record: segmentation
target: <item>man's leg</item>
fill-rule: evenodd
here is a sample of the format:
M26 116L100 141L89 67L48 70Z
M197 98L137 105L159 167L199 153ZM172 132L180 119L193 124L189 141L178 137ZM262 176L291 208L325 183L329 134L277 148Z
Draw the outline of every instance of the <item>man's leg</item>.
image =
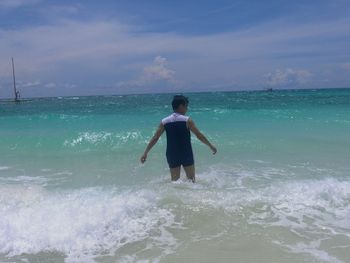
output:
M193 184L195 181L195 168L194 163L193 165L185 166L184 167L185 172L188 179L191 180L192 180Z
M177 166L179 167L171 168L170 167L171 179L173 181L177 181L180 177L180 170L181 166Z

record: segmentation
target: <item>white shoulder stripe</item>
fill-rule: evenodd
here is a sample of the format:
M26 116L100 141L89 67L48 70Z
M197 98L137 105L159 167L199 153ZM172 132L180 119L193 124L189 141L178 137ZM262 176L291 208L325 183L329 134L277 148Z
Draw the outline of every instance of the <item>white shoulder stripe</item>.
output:
M182 122L180 121L186 122L189 118L190 117L181 114L175 113L174 113L170 115L165 118L163 118L161 122L162 122L163 126L164 125L171 122Z

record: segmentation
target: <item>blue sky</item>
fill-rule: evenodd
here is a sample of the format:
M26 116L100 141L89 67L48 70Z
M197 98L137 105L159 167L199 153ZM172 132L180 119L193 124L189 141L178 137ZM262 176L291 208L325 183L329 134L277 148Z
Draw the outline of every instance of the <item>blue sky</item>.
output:
M110 1L0 0L0 97L12 97L10 56L15 58L18 85L24 97L41 96L112 94L156 92L173 92L262 89L267 88L321 88L350 87L350 0L288 1L220 1Z

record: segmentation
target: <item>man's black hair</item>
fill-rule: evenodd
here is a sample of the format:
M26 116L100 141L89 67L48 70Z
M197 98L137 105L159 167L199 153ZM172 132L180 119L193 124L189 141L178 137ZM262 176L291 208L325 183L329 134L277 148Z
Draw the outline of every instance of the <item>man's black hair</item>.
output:
M174 111L177 110L180 105L187 106L189 102L188 98L182 95L175 95L173 98L172 103L172 107Z

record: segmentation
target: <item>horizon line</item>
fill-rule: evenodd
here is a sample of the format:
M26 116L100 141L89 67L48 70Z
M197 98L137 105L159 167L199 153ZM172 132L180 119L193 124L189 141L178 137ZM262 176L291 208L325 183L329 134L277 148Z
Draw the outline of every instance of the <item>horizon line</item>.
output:
M34 99L60 98L79 97L96 97L103 96L107 97L112 96L121 96L144 95L153 95L172 94L176 94L207 93L224 93L247 92L266 92L268 93L273 92L292 91L296 91L319 90L329 90L346 89L350 89L350 87L332 87L324 88L276 88L271 90L267 89L262 89L240 90L229 90L201 91L194 91L172 92L152 92L134 93L130 93L108 94L102 94L80 95L61 95L55 96L25 97L19 100ZM1 98L0 96L0 101L4 102L14 101L13 97L7 97Z

